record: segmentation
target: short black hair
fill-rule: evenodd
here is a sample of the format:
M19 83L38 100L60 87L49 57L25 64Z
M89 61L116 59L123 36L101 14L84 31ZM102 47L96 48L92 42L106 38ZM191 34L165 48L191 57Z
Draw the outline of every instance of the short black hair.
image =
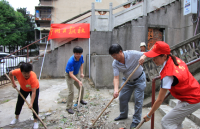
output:
M118 44L112 44L109 49L109 53L110 55L115 54L117 54L121 51L119 50L123 51L122 47Z
M73 52L74 53L83 53L83 49L79 46L75 46L77 47L74 47Z
M32 65L29 63L24 63L20 65L20 68L21 72L28 72L32 71Z

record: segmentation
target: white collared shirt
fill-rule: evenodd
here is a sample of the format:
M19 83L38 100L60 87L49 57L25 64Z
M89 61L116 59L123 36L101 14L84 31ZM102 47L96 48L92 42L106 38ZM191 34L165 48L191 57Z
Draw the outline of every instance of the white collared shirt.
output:
M166 89L171 89L171 86L173 82L174 78L173 76L165 76L161 81L161 88ZM163 64L163 65L159 73L159 75L165 66L167 61L166 60Z

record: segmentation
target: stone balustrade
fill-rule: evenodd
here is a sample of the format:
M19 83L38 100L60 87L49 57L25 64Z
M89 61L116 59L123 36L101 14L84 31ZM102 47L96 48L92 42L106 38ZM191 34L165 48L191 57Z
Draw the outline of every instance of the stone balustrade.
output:
M171 54L175 56L176 56L181 59L186 63L187 63L200 57L200 34L199 34L195 36L194 37L184 41L178 44L171 47ZM144 69L145 72L147 76L147 80L149 81L156 77L157 76L159 76L159 72L161 67L156 66L152 60L153 59L147 59L149 60L145 61L143 65Z

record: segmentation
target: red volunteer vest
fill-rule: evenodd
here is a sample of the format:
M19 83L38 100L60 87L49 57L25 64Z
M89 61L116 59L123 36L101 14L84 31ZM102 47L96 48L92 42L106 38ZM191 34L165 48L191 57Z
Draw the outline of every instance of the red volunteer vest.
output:
M191 104L195 104L200 102L200 86L198 82L189 71L187 65L180 59L176 57L177 61L179 65L180 66L176 66L173 61L171 57L169 57L169 58L166 63L166 64L160 74L162 79L166 76L175 76L178 80L178 84L174 85L176 86L171 86L171 90L170 88L169 90L171 94L171 95L180 100L183 101L187 102Z

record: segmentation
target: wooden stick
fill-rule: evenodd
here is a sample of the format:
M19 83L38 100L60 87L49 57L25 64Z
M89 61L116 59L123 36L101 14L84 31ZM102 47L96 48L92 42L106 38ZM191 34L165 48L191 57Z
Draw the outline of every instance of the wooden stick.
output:
M46 126L41 119L39 117L33 108L31 108L32 112L36 115L34 116L38 116L37 117L43 125L45 128L46 129L48 128ZM28 106L29 106L29 105L28 101L27 101L18 89L16 86L15 88L20 95L24 100ZM8 78L10 82L12 82L8 75L5 73L6 77Z
M77 108L79 112L80 99L81 97L82 88L83 84L80 88L79 95L78 103ZM82 78L81 81L82 83Z
M138 129L142 126L145 121L145 119L143 119L142 122L138 123L140 124L134 129Z
M118 93L119 93L129 80L131 76L135 73L135 71L139 68L140 64L137 65L137 66L132 72L126 80L122 86L119 90ZM109 103L104 109L101 113L93 123L92 125L93 127L96 122L106 109L111 103L115 98L113 97L111 101ZM144 60L146 57L145 55L145 57Z

